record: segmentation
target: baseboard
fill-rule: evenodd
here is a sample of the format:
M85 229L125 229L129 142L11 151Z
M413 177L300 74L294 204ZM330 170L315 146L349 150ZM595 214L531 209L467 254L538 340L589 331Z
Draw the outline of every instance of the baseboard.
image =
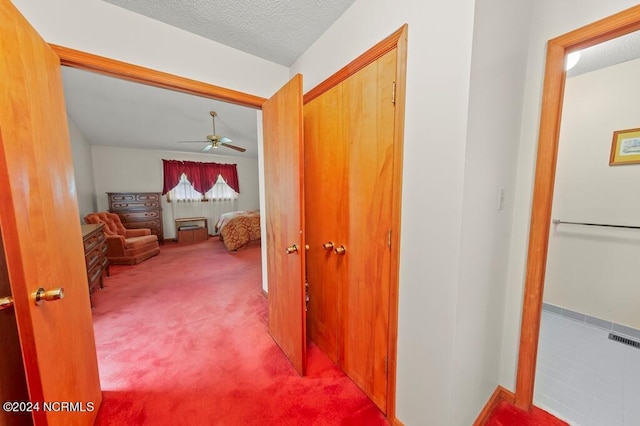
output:
M473 426L483 426L488 420L490 415L495 407L502 401L506 401L513 404L515 399L515 395L510 391L503 387L498 385L496 389L473 424Z
M404 426L404 425L399 419L395 418L391 421L392 426Z

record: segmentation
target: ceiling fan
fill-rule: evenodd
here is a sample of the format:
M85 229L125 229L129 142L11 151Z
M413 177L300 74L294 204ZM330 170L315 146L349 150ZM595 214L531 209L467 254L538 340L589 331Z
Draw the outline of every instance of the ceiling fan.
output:
M178 143L208 143L202 150L202 152L206 152L212 149L216 149L220 146L226 147L241 152L245 152L247 149L240 147L228 143L233 141L229 138L224 136L220 136L216 134L215 123L215 118L218 114L214 111L210 111L210 115L212 116L213 124L213 134L206 136L207 141L178 141Z

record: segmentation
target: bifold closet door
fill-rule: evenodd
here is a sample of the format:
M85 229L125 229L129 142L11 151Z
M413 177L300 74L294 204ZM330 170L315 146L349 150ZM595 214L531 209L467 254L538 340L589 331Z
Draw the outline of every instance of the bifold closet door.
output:
M310 298L308 315L311 339L350 376L382 410L386 412L389 313L390 259L389 235L392 213L394 118L393 89L396 70L396 48L305 105L305 172L307 237L310 248L307 257L307 271ZM329 242L346 250L343 255L323 249L322 245Z
M333 249L344 240L343 226L348 222L348 211L347 196L349 181L346 165L346 155L349 147L344 138L342 114L341 86L340 84L304 106L305 168L305 209L308 223L306 237L310 248L307 252L307 277L309 284L308 325L310 338L333 362L337 363L338 349L337 333L338 327L338 286L342 281L340 264L346 259L333 253Z
M345 122L345 137L349 142L348 164L349 184L348 225L344 242L347 252L345 256L346 276L341 287L341 319L338 330L338 338L341 342L339 356L341 367L368 395L376 405L386 412L389 314L390 258L389 234L391 230L392 208L394 121L393 87L396 70L396 50L394 49L346 80L343 89L343 118Z

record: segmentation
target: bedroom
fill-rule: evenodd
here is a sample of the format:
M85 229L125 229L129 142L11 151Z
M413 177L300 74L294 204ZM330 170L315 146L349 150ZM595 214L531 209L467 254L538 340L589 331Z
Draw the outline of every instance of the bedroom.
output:
M163 160L172 160L236 164L240 191L235 198L208 202L191 202L185 203L169 202L166 196L162 197L162 213L164 238L170 240L177 238L174 219L188 217L208 217L208 235L214 235L216 222L221 214L232 211L259 210L257 131L257 114L253 109L126 81L68 67L63 67L63 78L80 214L80 221L87 213L109 210L107 192L161 192L163 188ZM207 141L206 136L212 133L212 120L209 111L217 111L216 132L232 139L234 145L248 150L241 153L225 147L201 152L209 145L205 142L181 143L177 141ZM153 116L160 111L162 116Z

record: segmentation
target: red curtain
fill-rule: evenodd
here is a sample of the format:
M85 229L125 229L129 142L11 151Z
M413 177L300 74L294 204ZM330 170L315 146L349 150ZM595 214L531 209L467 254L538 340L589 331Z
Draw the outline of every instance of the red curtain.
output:
M204 163L200 162L169 160L163 160L164 179L163 195L175 187L179 181L183 172L196 191L203 194L212 188L215 184L220 174L227 184L239 194L239 184L236 164Z
M219 164L220 170L219 168L219 173L225 181L235 192L239 193L239 183L237 171L237 164Z
M175 160L163 160L163 195L167 193L172 189L179 183L182 173L184 172L183 167L183 162Z

